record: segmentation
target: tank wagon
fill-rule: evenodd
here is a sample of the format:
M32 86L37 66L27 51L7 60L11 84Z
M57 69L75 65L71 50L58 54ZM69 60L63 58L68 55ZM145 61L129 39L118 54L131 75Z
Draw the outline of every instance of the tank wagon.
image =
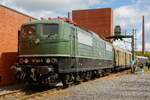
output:
M19 73L19 78L25 79L27 82L32 83L55 85L59 82L63 82L63 85L67 85L71 82L77 82L81 79L87 80L99 75L103 73L109 72L114 69L114 65L118 67L122 64L129 64L129 61L127 61L121 56L130 56L130 53L126 52L116 49L109 43L103 40L97 35L93 32L80 28L71 21L67 19L63 19L57 18L59 19L41 20L37 20L26 23L21 26L21 31L19 31L18 54L18 61L15 68ZM120 63L119 59L123 59L121 60L121 64Z

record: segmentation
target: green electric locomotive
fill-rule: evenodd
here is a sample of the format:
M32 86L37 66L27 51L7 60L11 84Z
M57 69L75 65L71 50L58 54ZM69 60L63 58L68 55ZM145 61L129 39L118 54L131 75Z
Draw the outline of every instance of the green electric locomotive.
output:
M57 82L62 82L64 86L65 85L69 84L69 82L76 82L80 80L81 79L86 79L84 80L90 79L97 75L104 72L109 71L113 68L114 56L114 52L113 48L111 44L103 40L93 32L83 29L79 27L67 19L63 19L57 18L59 19L41 20L37 20L31 21L26 23L21 26L21 30L19 33L19 40L18 56L18 60L17 69L21 70L22 75L21 75L23 79L24 79L28 82L33 83L46 84L53 85L59 83Z

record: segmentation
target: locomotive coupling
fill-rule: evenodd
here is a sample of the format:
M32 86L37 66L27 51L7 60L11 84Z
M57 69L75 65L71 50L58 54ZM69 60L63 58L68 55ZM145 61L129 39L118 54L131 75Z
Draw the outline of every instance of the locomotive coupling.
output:
M14 64L16 65L12 65L11 68L12 71L16 77L16 78L18 82L24 79L25 77L25 75L22 70L20 66L17 65L19 64Z
M17 73L22 71L20 67L19 68L18 64L14 64L16 65L12 65L10 69L11 69L14 74L18 74Z

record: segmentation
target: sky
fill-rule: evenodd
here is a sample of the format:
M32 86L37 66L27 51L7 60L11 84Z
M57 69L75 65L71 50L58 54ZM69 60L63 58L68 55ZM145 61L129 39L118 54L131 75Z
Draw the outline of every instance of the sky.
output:
M146 42L145 47L146 45L146 51L150 51L150 12L150 0L0 0L0 4L1 4L19 11L34 17L37 18L44 17L44 18L61 16L62 17L67 17L67 13L73 11L71 10L87 9L104 8L108 8L108 7L113 9L114 25L112 26L119 25L120 25L123 33L126 31L128 35L132 33L132 29L136 29L136 50L141 50L141 43L142 39L141 35L142 31L142 17L144 14L145 18L145 37ZM129 43L118 41L114 43L122 48L126 48L130 49L130 47ZM125 41L130 41L129 39Z

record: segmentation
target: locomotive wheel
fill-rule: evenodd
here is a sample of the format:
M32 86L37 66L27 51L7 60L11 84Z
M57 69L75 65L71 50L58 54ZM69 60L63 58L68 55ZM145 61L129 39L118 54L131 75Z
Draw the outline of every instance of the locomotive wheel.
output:
M84 81L86 81L90 80L92 76L92 72L89 71L85 73L85 76Z
M65 88L69 87L69 78L70 78L69 74L67 74L63 76L63 80L62 81L64 89Z
M73 81L77 84L81 83L80 82L80 76L77 72L75 75L75 80Z
M96 71L92 71L92 75L91 78L92 80L96 79L96 73L97 75Z
M89 71L88 81L89 80L91 80L93 75L92 71Z
M96 73L96 78L99 78L100 77L101 71L97 70Z

